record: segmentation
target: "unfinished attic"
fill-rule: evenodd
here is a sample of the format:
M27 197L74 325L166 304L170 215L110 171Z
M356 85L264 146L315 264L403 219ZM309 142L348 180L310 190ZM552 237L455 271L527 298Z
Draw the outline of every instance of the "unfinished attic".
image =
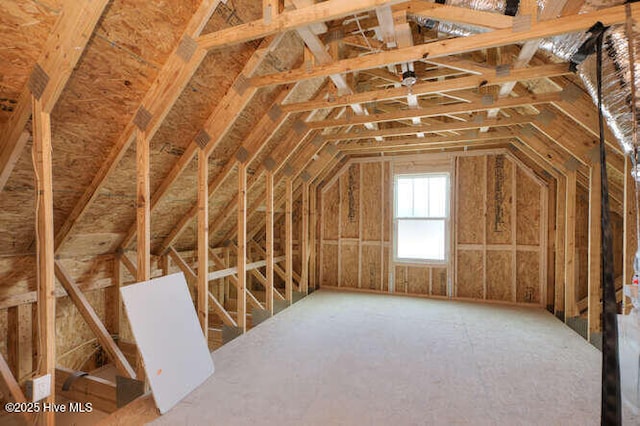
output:
M149 0L1 0L0 5L0 413L0 424L158 425L511 424L640 425L638 277L638 180L639 3L601 0L349 0Z

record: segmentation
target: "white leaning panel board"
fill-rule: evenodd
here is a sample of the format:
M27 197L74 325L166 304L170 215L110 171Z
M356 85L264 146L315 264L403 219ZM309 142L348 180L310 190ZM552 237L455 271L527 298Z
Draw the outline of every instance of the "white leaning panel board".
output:
M162 415L166 412L213 374L214 368L213 362L197 318L189 293L186 281L182 273L178 273L124 287L120 290L129 322L144 364L144 369L148 379L156 405Z

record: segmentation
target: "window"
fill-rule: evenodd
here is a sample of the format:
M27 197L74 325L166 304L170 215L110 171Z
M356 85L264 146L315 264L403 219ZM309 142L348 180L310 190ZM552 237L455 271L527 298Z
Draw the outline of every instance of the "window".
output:
M443 263L447 260L448 214L448 187L449 175L444 173L430 173L428 174L402 175L395 175L395 205L394 214L395 236L395 260L433 262Z

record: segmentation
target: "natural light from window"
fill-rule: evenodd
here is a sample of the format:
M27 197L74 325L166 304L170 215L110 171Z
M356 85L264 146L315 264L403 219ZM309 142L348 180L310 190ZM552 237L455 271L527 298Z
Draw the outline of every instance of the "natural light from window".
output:
M415 175L395 175L395 203L396 259L401 260L435 261L442 262L446 260L446 249L448 205L448 175L441 173Z

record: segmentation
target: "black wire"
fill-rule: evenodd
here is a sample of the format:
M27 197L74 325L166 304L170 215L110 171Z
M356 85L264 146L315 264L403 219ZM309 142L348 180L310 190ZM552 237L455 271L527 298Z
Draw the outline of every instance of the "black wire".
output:
M603 288L603 307L602 328L603 334L601 416L601 426L621 426L621 403L619 362L618 349L617 304L615 286L613 275L613 249L609 205L604 128L602 105L602 57L603 31L598 36L596 45L597 65L598 110L600 147L601 189L601 218L602 222L601 235L602 248L601 257L602 264L601 273L601 281Z

